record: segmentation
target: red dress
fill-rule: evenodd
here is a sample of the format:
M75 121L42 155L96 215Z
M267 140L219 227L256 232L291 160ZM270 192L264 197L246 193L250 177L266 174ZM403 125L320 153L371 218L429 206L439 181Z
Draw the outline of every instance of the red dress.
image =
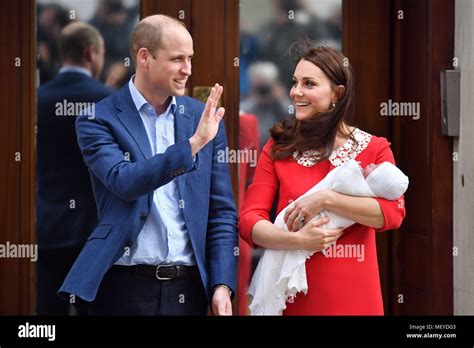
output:
M299 293L292 303L288 303L283 315L384 315L376 248L375 229L359 224L355 224L345 230L337 242L337 247L342 248L346 243L356 247L363 252L357 255L348 253L342 254L333 253L333 257L327 257L318 251L306 263L308 294ZM250 237L251 231L255 223L261 220L269 220L269 214L275 195L278 194L277 214L292 201L296 199L320 181L333 169L351 158L355 158L364 167L372 163L378 164L387 161L395 164L390 144L385 138L373 136L356 128L354 134L358 142L357 151L350 152L353 141L349 140L332 154L330 158L313 165L306 157L309 151L298 156L272 162L270 155L272 139L263 148L252 184L248 188L239 217L239 230L241 237L254 247ZM384 225L379 231L397 229L405 216L404 199L402 195L398 200L390 201L380 198L375 198L379 204L384 216Z

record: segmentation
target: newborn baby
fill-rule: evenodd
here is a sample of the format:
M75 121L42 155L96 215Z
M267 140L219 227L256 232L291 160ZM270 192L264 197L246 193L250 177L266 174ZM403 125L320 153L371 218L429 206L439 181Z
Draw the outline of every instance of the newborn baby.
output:
M402 171L392 164L388 162L384 162L381 164L370 164L366 167L361 169L363 175L369 187L374 194L374 196L384 198L390 200L394 200L402 196L402 195L406 190L408 186L408 177L405 176Z
M286 306L286 301L295 296L299 291L307 292L307 286L305 265L306 259L312 256L315 251L303 250L277 250L267 249L262 256L252 278L248 293L253 297L250 305L251 315L281 315ZM327 189L351 196L372 197L377 197L394 200L402 196L408 187L409 179L396 166L388 162L384 162L378 165L372 164L363 169L356 161L352 159L329 172L325 178L296 200L316 192ZM329 217L330 221L320 228L331 229L342 227L347 228L356 222L325 210L313 218ZM287 230L283 217L288 206L279 213L274 223L278 227Z

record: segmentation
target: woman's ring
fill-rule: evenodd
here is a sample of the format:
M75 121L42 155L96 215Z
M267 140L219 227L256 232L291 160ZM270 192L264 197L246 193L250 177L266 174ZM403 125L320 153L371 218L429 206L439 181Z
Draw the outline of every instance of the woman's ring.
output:
M305 218L306 217L303 217L299 220L300 224L304 224Z

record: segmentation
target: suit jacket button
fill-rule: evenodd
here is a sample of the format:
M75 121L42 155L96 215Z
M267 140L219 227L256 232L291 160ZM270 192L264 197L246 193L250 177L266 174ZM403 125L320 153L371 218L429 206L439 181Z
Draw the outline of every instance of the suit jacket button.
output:
M142 221L146 220L148 216L147 214L143 213L141 213L140 218Z

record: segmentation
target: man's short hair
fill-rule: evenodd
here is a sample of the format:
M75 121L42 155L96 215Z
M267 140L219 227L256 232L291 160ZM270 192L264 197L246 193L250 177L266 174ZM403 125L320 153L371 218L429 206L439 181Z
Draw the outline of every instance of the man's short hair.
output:
M67 60L77 63L82 63L84 52L89 46L94 46L98 51L100 46L102 37L97 29L87 23L76 21L65 26L62 30L59 39L59 49L62 61Z
M130 50L134 63L136 63L136 57L140 48L145 48L149 51L153 58L156 58L156 54L158 50L162 47L162 43L163 29L165 23L156 23L152 24L149 22L142 20L135 26L132 32L130 40ZM162 16L176 24L178 24L186 28L185 23L174 18L166 15L162 15Z

